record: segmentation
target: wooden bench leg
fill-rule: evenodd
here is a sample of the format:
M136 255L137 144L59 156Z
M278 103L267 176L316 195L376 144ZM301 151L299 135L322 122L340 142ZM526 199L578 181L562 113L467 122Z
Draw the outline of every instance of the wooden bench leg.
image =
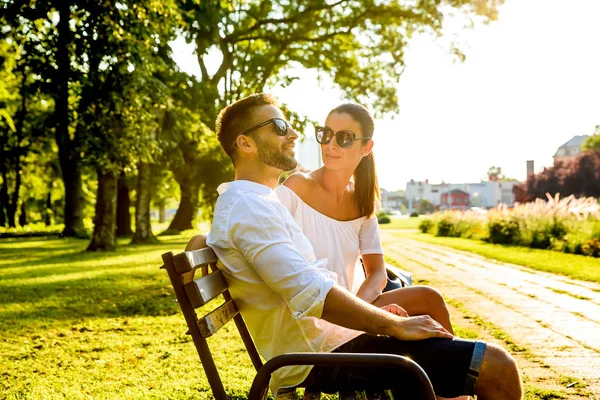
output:
M321 392L317 391L305 390L303 398L303 400L320 400L321 396Z
M285 388L278 390L276 398L276 400L295 400L296 398L296 389L294 388Z

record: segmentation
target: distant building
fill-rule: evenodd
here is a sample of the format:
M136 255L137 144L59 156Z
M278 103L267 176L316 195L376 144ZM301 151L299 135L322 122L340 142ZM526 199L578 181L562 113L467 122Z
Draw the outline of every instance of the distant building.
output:
M440 203L440 209L465 209L469 208L470 204L469 197L470 199L469 193L458 189L455 189L448 192L441 194Z
M566 163L571 161L583 152L582 147L589 135L579 135L575 136L558 148L554 156L553 155L555 167L559 163ZM598 131L598 126L596 128Z
M402 210L407 208L408 202L406 197L404 191L400 190L391 192L386 190L382 188L380 189L381 203L381 208L386 211L391 210Z
M411 180L406 186L405 195L408 201L408 211L411 212L418 208L417 204L423 199L428 200L434 207L442 209L463 209L472 207L491 208L503 203L509 206L514 205L515 200L513 192L513 187L520 182L515 180L456 184L449 183L433 184Z
M296 158L303 167L305 169L311 171L316 169L323 165L320 146L315 137L314 132L311 134L306 134L302 140L297 140L295 150L296 154Z

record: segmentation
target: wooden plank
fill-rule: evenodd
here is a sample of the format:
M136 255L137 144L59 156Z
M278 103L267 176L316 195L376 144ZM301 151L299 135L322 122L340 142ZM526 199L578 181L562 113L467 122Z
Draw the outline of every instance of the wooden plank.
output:
M238 310L233 300L229 300L215 310L198 320L198 325L202 336L206 338L210 337L229 321L238 314Z
M190 301L191 305L195 308L201 307L216 297L227 289L227 285L221 271L217 271L186 284L184 287Z
M199 250L188 251L177 254L173 259L176 269L178 273L182 274L191 270L199 266L206 265L217 262L217 256L211 248L207 247Z

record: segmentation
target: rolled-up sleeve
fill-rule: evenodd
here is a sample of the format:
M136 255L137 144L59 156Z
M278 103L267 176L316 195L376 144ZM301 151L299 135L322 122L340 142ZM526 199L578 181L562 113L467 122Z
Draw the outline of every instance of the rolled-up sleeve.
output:
M281 296L287 304L293 317L297 319L307 316L321 318L325 298L335 283L325 269L326 259L309 262L303 257L294 246L291 235L286 228L286 223L278 212L265 204L251 199L242 199L235 205L229 224L230 239L233 246L239 250L257 274L273 291Z

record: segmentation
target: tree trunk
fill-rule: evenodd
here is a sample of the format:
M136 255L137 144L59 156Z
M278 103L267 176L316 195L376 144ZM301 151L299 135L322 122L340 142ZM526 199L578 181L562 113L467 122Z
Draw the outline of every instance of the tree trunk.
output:
M160 223L164 223L166 220L166 209L164 204L160 204L159 209L159 221Z
M113 172L104 173L98 170L98 189L96 203L94 222L94 229L91 242L86 251L111 251L116 249L116 215L117 193L117 173Z
M59 157L61 166L62 176L64 182L65 192L64 222L65 226L61 236L74 237L79 237L84 238L89 237L83 225L83 217L84 195L82 185L81 166L81 162L77 154L72 154L77 160L73 160L59 148Z
M44 221L46 226L50 226L53 222L52 217L53 214L52 209L52 201L51 190L52 188L50 184L50 190L48 193L46 201L46 205L44 213Z
M6 211L6 215L8 227L12 228L16 227L15 219L17 210L17 204L15 200L15 196L14 191L12 196L9 196L8 191L8 178L7 174L5 170L2 171L4 184L2 189L3 191L1 194L4 200L5 207ZM18 181L15 185L15 191L20 187L20 176L17 176L17 181Z
M0 165L0 167L2 170L2 175L3 183L0 189L0 226L7 226L10 221L9 216L10 200L9 202L8 189L7 176L6 171L3 165Z
M71 1L65 0L57 3L57 9L60 18L57 25L58 35L56 56L57 68L60 73L56 75L55 84L56 88L55 95L55 109L54 116L56 123L55 135L57 145L59 149L59 158L65 190L64 222L65 226L61 235L75 237L87 237L87 233L84 228L83 221L83 215L84 197L82 188L81 163L79 152L69 134L70 119L68 97L69 99L68 84L71 73L69 54L69 47L72 41L72 33L69 26Z
M116 221L117 225L116 232L117 237L125 237L130 236L133 232L131 225L131 218L130 209L131 203L129 189L126 182L125 172L124 171L119 175L118 183Z
M192 181L183 181L179 182L181 195L181 200L178 208L173 220L166 231L160 234L163 235L176 234L184 230L193 229L193 222L196 216L198 208L198 197L201 183Z
M152 165L147 163L138 163L138 180L136 194L135 229L135 233L132 239L131 243L157 243L158 241L152 233L150 215L150 211L152 180Z
M25 201L22 201L20 209L19 221L19 225L22 226L28 225L27 224L27 214L26 205L27 201L23 200Z
M6 205L5 200L4 191L5 193L5 186L3 183L0 187L0 227L4 227L6 226L6 222L5 205Z

